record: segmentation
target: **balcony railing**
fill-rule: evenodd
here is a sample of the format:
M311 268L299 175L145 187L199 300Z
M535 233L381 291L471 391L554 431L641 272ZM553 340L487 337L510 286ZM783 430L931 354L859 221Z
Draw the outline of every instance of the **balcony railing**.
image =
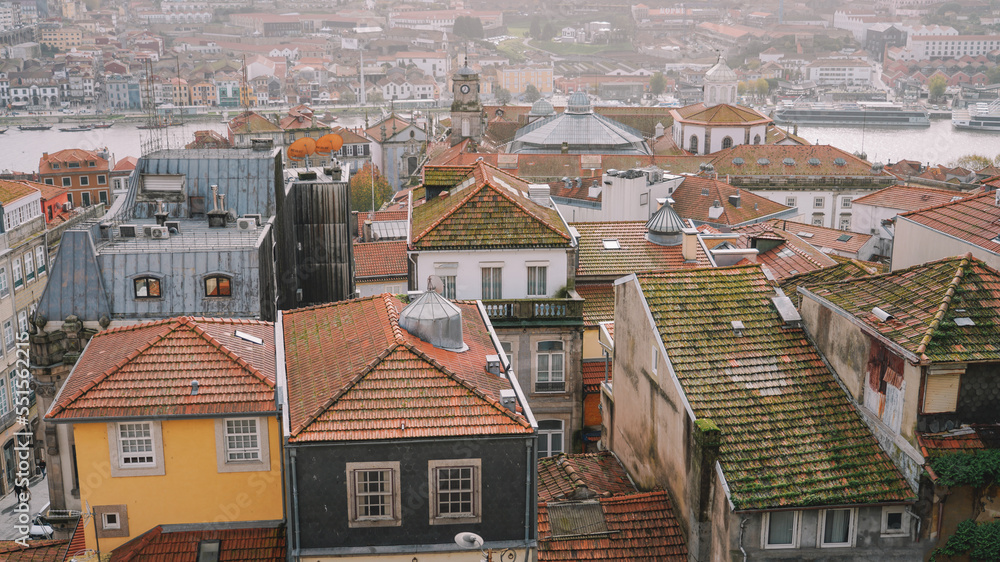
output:
M574 293L570 298L552 299L510 299L488 300L482 301L491 322L518 321L535 321L582 322L584 300Z

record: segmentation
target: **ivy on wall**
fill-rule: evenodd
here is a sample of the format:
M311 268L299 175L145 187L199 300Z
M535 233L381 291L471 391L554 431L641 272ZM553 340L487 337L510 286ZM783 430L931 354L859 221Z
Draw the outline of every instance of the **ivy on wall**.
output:
M972 453L959 453L940 456L930 461L931 467L938 477L940 483L949 486L955 486L966 485L980 487L996 483L1000 478L1000 449L990 449Z
M968 554L972 560L1000 560L1000 521L995 521L977 524L974 520L968 519L958 524L956 531L943 546L935 549L931 556L931 562L936 562L938 555L955 556Z

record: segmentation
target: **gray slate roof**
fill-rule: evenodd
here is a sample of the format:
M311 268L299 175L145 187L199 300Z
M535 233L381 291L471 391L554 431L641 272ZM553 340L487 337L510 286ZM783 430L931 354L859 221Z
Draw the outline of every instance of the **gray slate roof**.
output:
M53 261L49 279L42 297L39 301L36 314L42 315L50 320L61 321L70 315L75 315L84 321L97 321L103 316L111 317L109 302L103 283L100 269L97 262L97 254L87 230L67 230L61 238L58 258Z

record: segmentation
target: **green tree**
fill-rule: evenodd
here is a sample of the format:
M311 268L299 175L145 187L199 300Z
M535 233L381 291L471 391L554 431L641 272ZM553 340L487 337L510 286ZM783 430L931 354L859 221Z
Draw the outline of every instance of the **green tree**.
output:
M987 79L987 84L996 84L1000 83L1000 65L991 68L986 71Z
M666 80L662 72L655 72L650 79L650 89L651 93L655 96L659 96L665 91L666 85Z
M554 27L550 22L546 22L542 30L542 39L546 40L550 40L556 36L556 31Z
M974 171L979 171L994 164L994 160L987 156L976 154L969 154L961 157L949 164L953 167L962 167Z
M523 95L526 102L532 103L536 101L541 98L541 95L537 88L532 84L528 84Z
M497 86L494 90L494 95L498 103L502 105L505 105L511 101L512 96L510 91L502 87Z
M770 85L765 78L759 78L755 83L755 87L757 95L761 98L766 98L770 90Z
M357 97L352 90L346 90L342 92L339 99L340 103L347 104L352 104L357 103Z
M482 38L484 34L481 20L477 17L469 16L457 16L453 28L453 33L459 36L469 38Z
M941 98L945 91L947 86L946 79L940 75L932 76L928 83L928 90L930 98L934 100Z
M542 28L539 17L536 16L532 18L530 25L529 32L528 32L530 37L536 39L541 39Z
M365 212L372 210L373 196L374 190L374 210L378 210L386 202L390 200L394 191L388 182L371 163L367 163L354 174L349 181L351 211ZM374 183L372 177L374 173Z
M743 81L739 81L737 85L737 89L738 95L743 96L747 94L749 88L747 82Z

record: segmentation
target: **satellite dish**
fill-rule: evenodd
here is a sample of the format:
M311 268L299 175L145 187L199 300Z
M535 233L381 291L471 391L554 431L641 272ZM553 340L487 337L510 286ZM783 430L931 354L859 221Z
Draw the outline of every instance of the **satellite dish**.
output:
M316 152L316 142L313 138L305 137L294 141L289 147L287 151L288 156L293 159L301 159Z
M461 547L468 549L481 548L484 542L481 536L471 532L461 532L455 536L455 543Z
M316 152L323 154L328 154L332 152L335 152L343 146L343 139L340 135L333 133L332 133L321 136L316 142Z
M443 294L444 286L443 280L437 275L432 275L428 277L427 287L427 291L433 291L439 294Z

